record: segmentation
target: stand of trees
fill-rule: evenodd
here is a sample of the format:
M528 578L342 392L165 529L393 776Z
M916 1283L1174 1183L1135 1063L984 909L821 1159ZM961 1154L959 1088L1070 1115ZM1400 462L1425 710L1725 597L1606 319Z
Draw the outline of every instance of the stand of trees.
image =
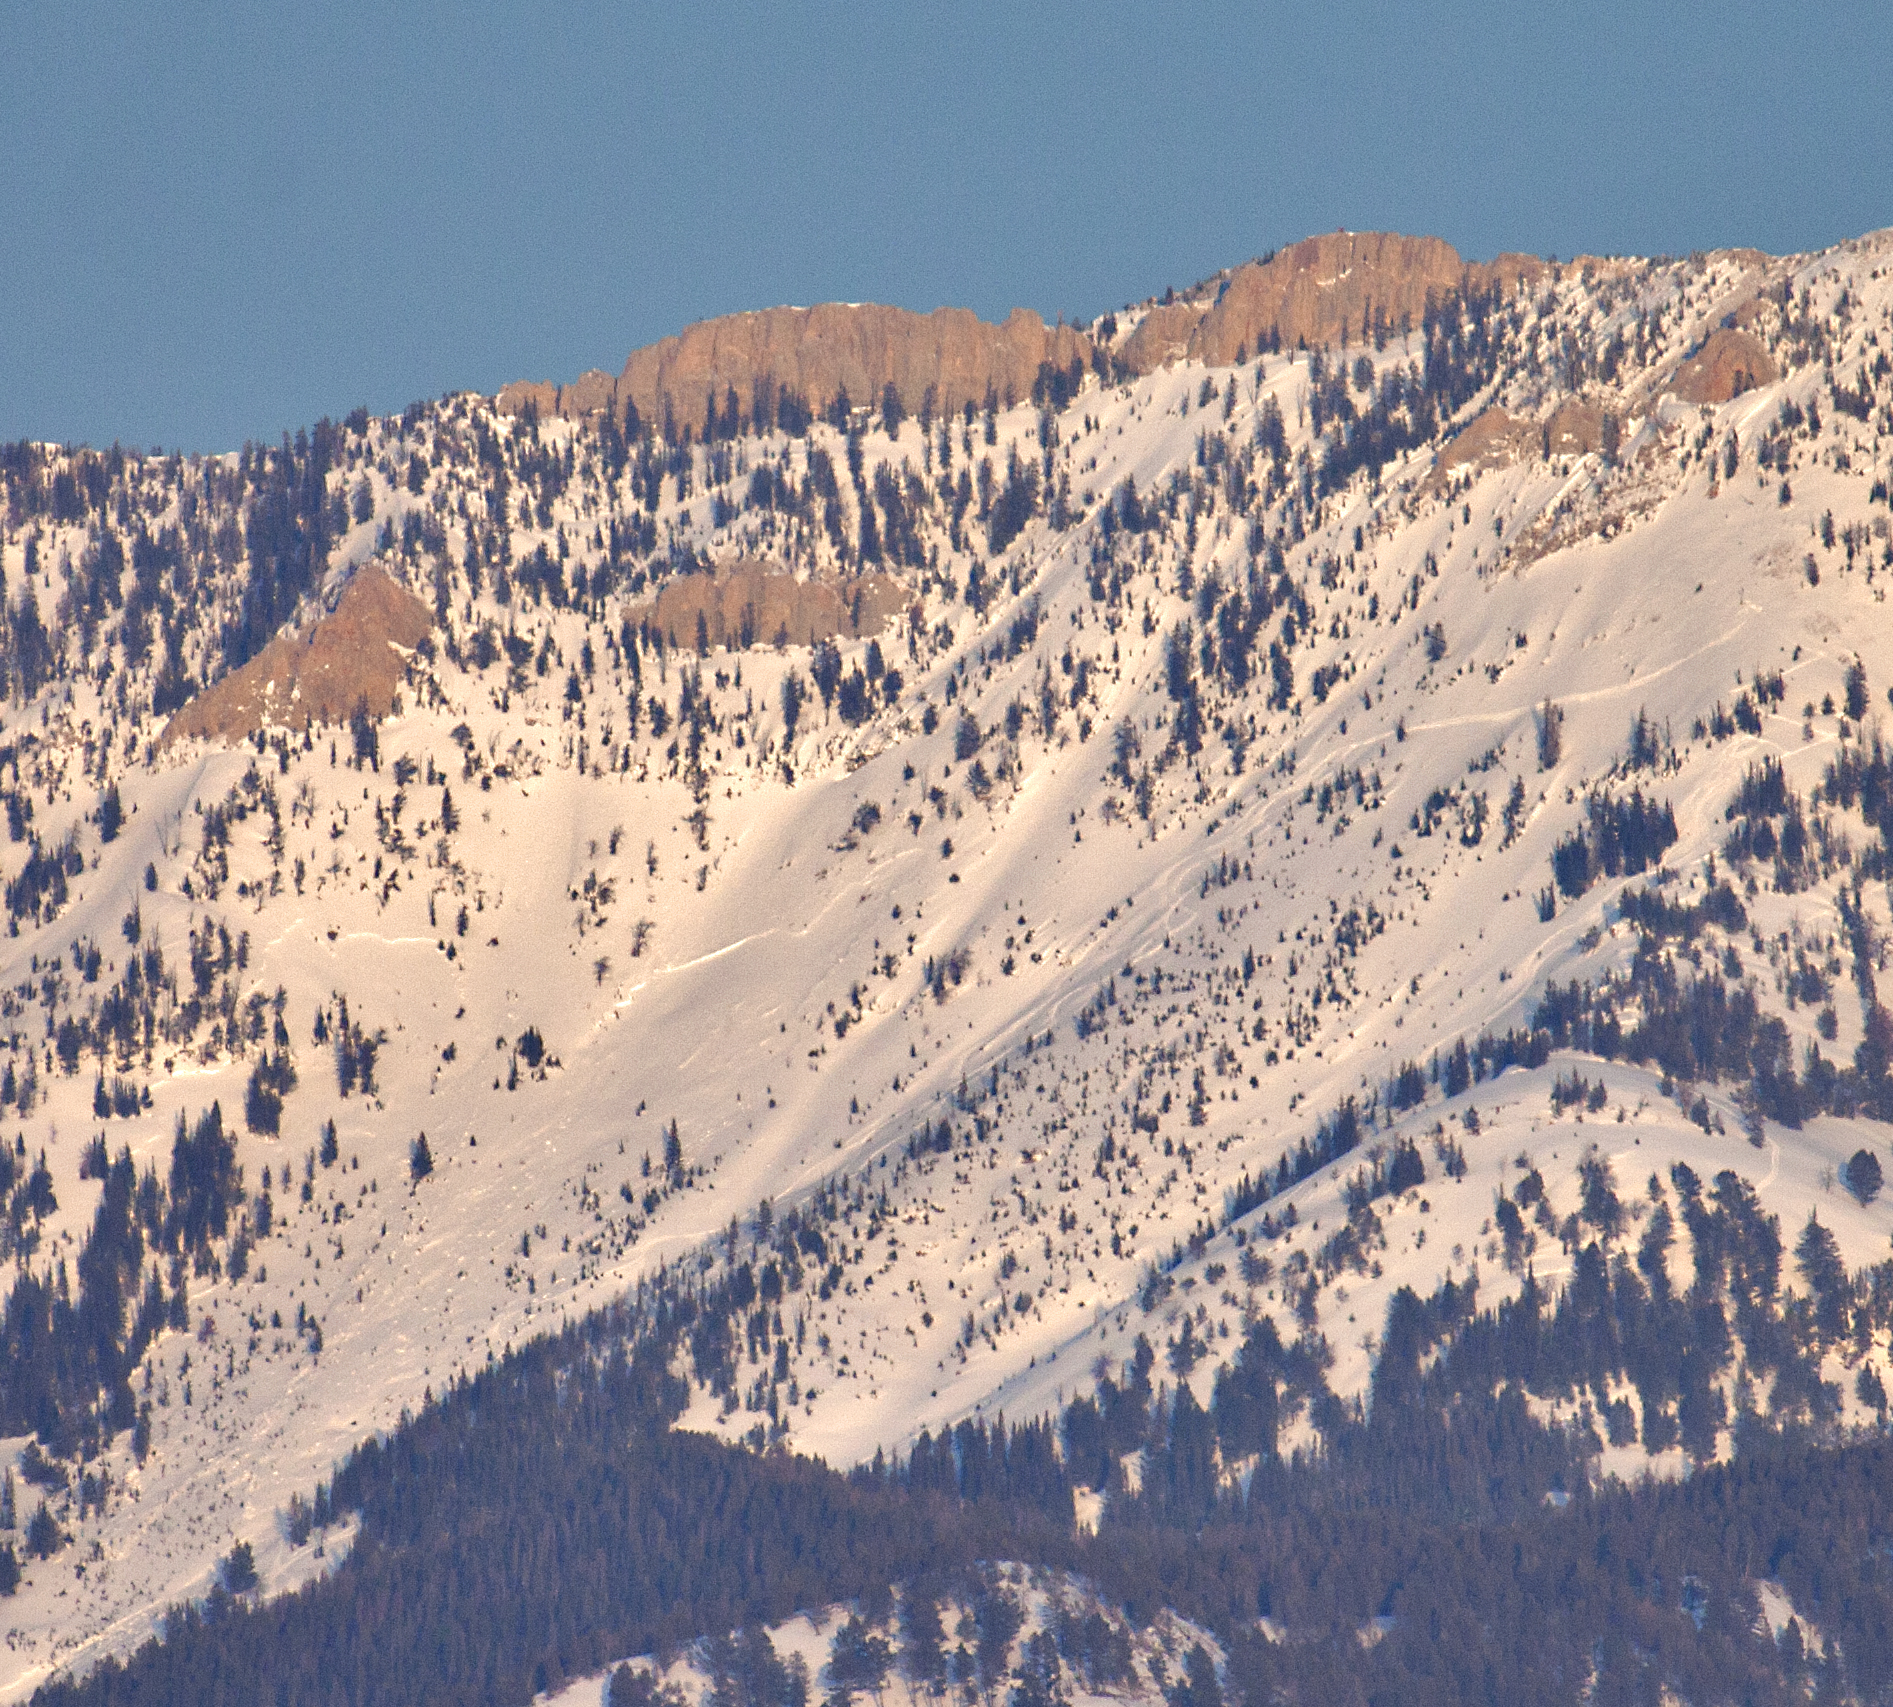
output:
M140 1176L126 1147L108 1164L102 1138L96 1142L95 1167L105 1186L94 1221L70 1274L63 1258L41 1273L22 1263L0 1311L0 1433L31 1434L56 1457L92 1458L116 1433L139 1426L139 1408L130 1382L153 1338L168 1325L182 1330L188 1319L188 1272L208 1273L221 1262L216 1247L228 1241L247 1250L247 1230L235 1224L243 1193L233 1140L216 1104L190 1126L179 1115L167 1182L150 1167ZM52 1209L51 1182L42 1163L11 1196L35 1220ZM24 1171L24 1156L7 1156L0 1183Z
M990 1609L965 1678L930 1651L926 1617L903 1610L901 1664L972 1700L1011 1685L1010 1707L1046 1707L1083 1675L1125 1676L1109 1619L1086 1638L1077 1621L1018 1653L985 1560L1078 1571L1134 1625L1168 1606L1216 1632L1228 1657L1220 1679L1206 1657L1169 1686L1175 1704L1365 1702L1798 1701L1893 1700L1893 1445L1880 1431L1844 1436L1821 1357L1856 1355L1888 1330L1893 1276L1848 1274L1815 1220L1795 1240L1791 1290L1780 1228L1735 1174L1652 1182L1637 1242L1606 1165L1589 1159L1572 1282L1556 1297L1530 1277L1518 1298L1482 1311L1473 1282L1393 1298L1366 1400L1343 1400L1326 1385L1333 1352L1312 1329L1291 1345L1258 1319L1205 1404L1163 1378L1151 1343L1053 1419L970 1421L846 1474L755 1442L749 1449L674 1430L687 1396L677 1352L727 1384L746 1348L765 1364L774 1301L815 1278L826 1255L816 1217L759 1218L754 1245L705 1274L679 1264L615 1307L457 1381L385 1440L367 1441L290 1521L303 1529L359 1513L355 1549L333 1576L261 1605L221 1589L169 1618L164 1640L39 1693L41 1703L515 1703L630 1654L706 1639L722 1696L784 1704L807 1681L773 1663L756 1628L837 1600L857 1604L835 1683L888 1666L889 1584L913 1607L944 1592ZM1700 1462L1688 1481L1627 1487L1596 1477L1597 1453L1640 1433L1652 1448L1678 1442ZM1769 1636L1755 1592L1762 1576L1782 1582L1815 1635ZM1680 1224L1693 1243L1693 1281L1673 1288L1666 1257ZM1095 1536L1073 1526L1077 1487L1109 1496ZM1283 1450L1300 1417L1319 1446ZM1740 1348L1734 1412L1723 1391ZM1732 1426L1734 1461L1711 1461Z

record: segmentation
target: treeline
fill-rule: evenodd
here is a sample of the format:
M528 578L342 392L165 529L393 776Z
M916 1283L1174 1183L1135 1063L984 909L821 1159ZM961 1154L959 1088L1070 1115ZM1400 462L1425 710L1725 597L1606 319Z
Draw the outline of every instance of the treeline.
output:
M363 1527L348 1560L333 1577L259 1608L219 1594L170 1618L166 1635L123 1665L110 1661L81 1683L43 1690L46 1702L358 1702L517 1703L622 1656L767 1621L889 1582L1013 1551L1063 1558L1071 1547L1069 1521L1016 1520L1007 1507L911 1491L870 1473L849 1479L808 1460L745 1451L670 1428L687 1395L668 1363L677 1335L695 1331L718 1302L671 1287L650 1296L642 1333L624 1311L604 1314L456 1384L388 1439L361 1447L314 1502L313 1522L358 1510Z
M1705 1188L1682 1168L1653 1193L1638 1242L1606 1168L1592 1164L1574 1281L1555 1299L1534 1281L1497 1309L1480 1310L1471 1283L1392 1300L1367 1401L1342 1400L1326 1384L1333 1353L1315 1333L1285 1345L1267 1319L1253 1323L1204 1404L1162 1378L1150 1343L1053 1421L967 1423L851 1473L673 1431L687 1394L674 1352L742 1341L786 1263L820 1262L808 1223L762 1221L706 1280L680 1265L621 1305L460 1380L384 1440L366 1442L291 1520L303 1529L359 1512L355 1548L333 1576L263 1605L222 1591L170 1617L165 1640L38 1695L52 1703L517 1703L621 1657L781 1621L799 1609L855 1600L862 1612L848 1651L884 1656L889 1584L913 1585L910 1603L990 1581L975 1562L999 1558L1080 1572L1136 1625L1168 1606L1216 1631L1229 1657L1221 1679L1197 1667L1204 1699L1262 1703L1721 1700L1885 1700L1893 1660L1893 1572L1882 1544L1893 1520L1893 1462L1885 1438L1838 1442L1820 1356L1882 1335L1893 1288L1845 1272L1818 1222L1803 1230L1794 1260L1808 1291L1786 1290L1779 1228L1732 1173ZM1056 1639L1011 1654L1016 1625L954 1690L1027 1689L1019 1705L1064 1699L1087 1661ZM1604 1439L1632 1439L1632 1390L1651 1446L1678 1439L1705 1463L1687 1483L1615 1487L1593 1474ZM1765 1574L1782 1583L1819 1636L1769 1637L1754 1585ZM1674 1291L1663 1259L1679 1221L1694 1244L1694 1281ZM1084 1485L1109 1496L1095 1537L1074 1532L1071 1493ZM1717 1405L1739 1345L1744 1371L1732 1420ZM1738 1453L1730 1466L1705 1462L1731 1420ZM1303 1417L1320 1449L1283 1449ZM705 1653L733 1676L737 1652L718 1640Z

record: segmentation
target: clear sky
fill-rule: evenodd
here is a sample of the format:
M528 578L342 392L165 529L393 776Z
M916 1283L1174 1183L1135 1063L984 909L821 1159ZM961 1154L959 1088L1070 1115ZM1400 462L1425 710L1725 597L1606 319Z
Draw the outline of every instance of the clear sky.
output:
M219 450L329 416L528 377L568 379L699 318L748 307L836 299L1086 317L1313 233L1342 226L1437 234L1476 259L1501 251L1674 253L1734 244L1800 251L1893 223L1893 119L1885 6L1727 3L1472 4L1034 5L615 4L125 4L9 7L0 47L0 435Z

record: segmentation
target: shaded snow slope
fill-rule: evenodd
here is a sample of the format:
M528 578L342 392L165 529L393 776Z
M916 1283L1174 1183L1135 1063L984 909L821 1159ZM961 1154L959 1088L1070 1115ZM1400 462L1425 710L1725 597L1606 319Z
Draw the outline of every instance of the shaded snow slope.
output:
M878 1623L872 1610L837 1604L767 1628L768 1641L784 1671L785 1695L829 1699L830 1665L845 1629L858 1617L860 1633L880 1638L892 1659L874 1699L901 1707L918 1707L938 1699L949 1679L985 1676L1002 1687L1050 1676L1075 1706L1163 1701L1184 1678L1195 1648L1219 1671L1224 1656L1213 1635L1169 1612L1160 1613L1141 1630L1131 1628L1120 1611L1101 1602L1088 1582L1067 1574L1002 1563L982 1571L979 1592L970 1584L936 1604L943 1636L937 1661L908 1647L899 1630L902 1607L888 1606ZM620 1663L645 1676L668 1707L702 1707L722 1685L728 1690L735 1651L707 1641L695 1644L665 1665L653 1656L634 1656ZM1001 1597L1017 1609L1017 1631L999 1654L978 1635L976 1613L982 1593ZM609 1707L613 1667L600 1676L582 1678L535 1698L549 1707ZM1090 1648L1083 1651L1078 1626L1093 1619Z

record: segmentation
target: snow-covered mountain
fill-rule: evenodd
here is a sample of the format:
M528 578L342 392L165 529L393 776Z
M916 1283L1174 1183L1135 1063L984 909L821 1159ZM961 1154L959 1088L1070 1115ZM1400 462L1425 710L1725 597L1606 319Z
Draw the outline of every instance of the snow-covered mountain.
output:
M763 1261L749 1341L698 1387L689 1425L852 1462L968 1415L1051 1411L1148 1341L1201 1395L1256 1318L1327 1338L1337 1394L1362 1394L1395 1289L1475 1278L1483 1301L1566 1275L1594 1230L1634 1245L1683 1186L1733 1169L1792 1239L1814 1211L1853 1268L1886 1255L1887 1216L1854 1156L1885 1151L1885 761L1893 240L1876 235L1819 255L1499 268L1309 351L1247 333L1236 361L1186 326L1143 374L1111 354L1179 307L1207 328L1243 274L1084 330L1087 360L1041 366L1036 397L892 397L868 411L797 393L759 432L749 397L670 443L632 400L455 397L216 459L17 446L6 450L5 989L8 1252L57 1304L99 1289L78 1254L114 1214L126 1315L87 1342L141 1340L124 1395L22 1377L8 1445L21 1530L41 1501L68 1537L7 1602L6 1692L132 1643L246 1539L270 1587L314 1573L346 1538L285 1517L341 1453L453 1376L676 1263L745 1262L793 1214L799 1260ZM1607 1467L1681 1467L1685 1450L1625 1390ZM1827 1353L1843 1416L1872 1415L1884 1335Z

